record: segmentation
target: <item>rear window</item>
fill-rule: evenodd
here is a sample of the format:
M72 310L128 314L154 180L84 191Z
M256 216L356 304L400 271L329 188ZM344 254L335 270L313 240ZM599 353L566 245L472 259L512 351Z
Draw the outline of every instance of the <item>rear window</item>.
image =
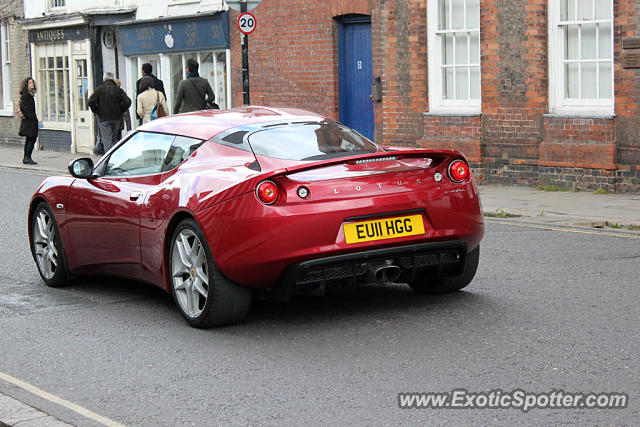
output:
M272 127L255 132L249 136L248 141L255 154L275 158L291 160L320 160L358 154L372 153L377 151L377 146L355 131L336 122L313 122L295 123Z

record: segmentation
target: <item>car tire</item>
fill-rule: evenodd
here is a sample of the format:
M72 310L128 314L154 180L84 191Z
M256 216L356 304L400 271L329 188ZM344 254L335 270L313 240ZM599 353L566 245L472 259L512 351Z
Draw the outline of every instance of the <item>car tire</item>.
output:
M59 287L68 284L70 279L64 251L58 227L53 214L49 206L46 202L40 202L36 207L33 215L31 219L31 237L30 246L32 254L37 266L39 274L46 285L52 287Z
M247 316L253 293L251 289L238 285L225 278L217 268L205 237L197 223L192 219L186 219L179 223L171 235L168 263L169 279L174 300L180 312L190 325L197 328L208 328L239 323Z
M417 293L422 294L437 294L457 291L465 287L471 282L475 275L479 262L480 246L467 254L463 268L462 273L456 276L447 276L435 278L427 274L417 277L412 281L407 284Z

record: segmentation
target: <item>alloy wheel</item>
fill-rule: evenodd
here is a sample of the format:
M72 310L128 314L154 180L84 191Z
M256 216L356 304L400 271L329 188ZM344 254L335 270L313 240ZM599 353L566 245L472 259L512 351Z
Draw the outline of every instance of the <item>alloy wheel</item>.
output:
M33 234L34 250L37 262L41 272L45 279L49 280L54 277L59 263L59 255L55 244L56 236L56 231L53 219L46 210L42 209L37 214L34 221Z
M171 266L171 275L174 293L182 311L190 318L196 318L203 313L209 291L209 279L207 261L204 248L200 240L191 229L183 229L176 236L173 243Z

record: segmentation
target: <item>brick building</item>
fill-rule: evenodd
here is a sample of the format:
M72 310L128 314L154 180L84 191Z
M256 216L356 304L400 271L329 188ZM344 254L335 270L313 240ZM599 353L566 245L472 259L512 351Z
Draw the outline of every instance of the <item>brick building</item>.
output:
M20 98L18 92L22 80L30 73L29 50L26 33L19 25L17 21L23 17L23 2L19 0L14 1L4 0L0 2L0 134L0 143L23 144L25 138L18 135L20 120L14 116L13 103Z
M257 30L249 37L251 104L292 105L316 111L351 125L384 145L410 145L431 148L457 148L466 154L483 182L534 185L556 184L565 187L589 190L601 188L613 191L640 191L640 82L639 77L640 37L640 0L264 0L252 11L257 21ZM240 33L232 24L231 43L233 105L242 105ZM232 23L239 14L231 12Z

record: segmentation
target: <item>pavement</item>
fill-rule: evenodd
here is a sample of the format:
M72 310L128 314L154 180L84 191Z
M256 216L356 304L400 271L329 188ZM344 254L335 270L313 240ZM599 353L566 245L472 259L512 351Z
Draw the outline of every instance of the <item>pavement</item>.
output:
M640 193L597 194L592 192L545 191L530 187L490 185L481 185L480 189L483 208L486 216L504 220L562 226L606 228L615 230L640 232ZM68 174L67 168L70 160L88 155L41 150L34 151L32 158L39 164L34 166L23 165L21 160L23 155L22 146L16 145L0 144L0 167L37 171L44 174ZM90 156L96 161L100 157Z

